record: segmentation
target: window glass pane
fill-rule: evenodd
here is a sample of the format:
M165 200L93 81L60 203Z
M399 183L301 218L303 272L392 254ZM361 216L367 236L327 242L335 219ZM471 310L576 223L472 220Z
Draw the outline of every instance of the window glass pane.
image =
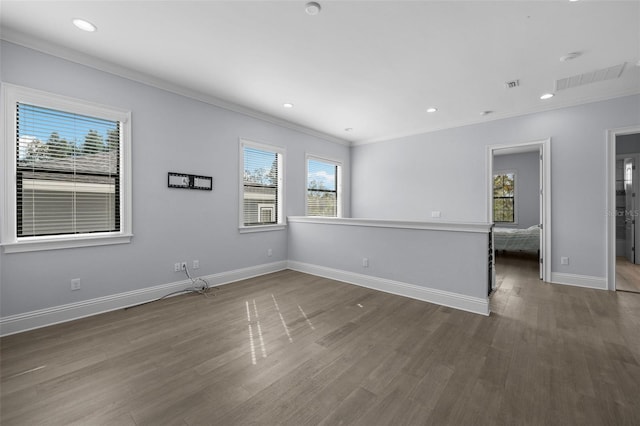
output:
M515 173L504 173L495 175L494 174L493 183L493 195L494 199L493 204L494 217L493 218L494 222L515 222Z
M307 194L307 215L312 216L323 216L336 217L338 213L338 165L313 159L308 159Z
M50 109L18 102L16 109L18 128L16 136L17 194L17 237L120 231L120 172L119 168L120 144L120 122L113 121Z

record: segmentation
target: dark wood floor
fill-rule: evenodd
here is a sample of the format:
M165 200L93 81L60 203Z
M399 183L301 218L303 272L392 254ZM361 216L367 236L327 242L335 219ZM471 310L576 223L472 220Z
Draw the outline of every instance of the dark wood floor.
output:
M624 291L628 291L640 293L640 265L634 264L621 255L616 258L616 290Z
M485 317L294 272L285 271L222 287L215 296L185 295L128 310L122 310L1 339L1 425L135 425L278 425L354 424L363 425L640 425L640 294L612 292L546 284L537 279L537 264L525 258L506 257L496 260L500 286L492 297L492 315Z

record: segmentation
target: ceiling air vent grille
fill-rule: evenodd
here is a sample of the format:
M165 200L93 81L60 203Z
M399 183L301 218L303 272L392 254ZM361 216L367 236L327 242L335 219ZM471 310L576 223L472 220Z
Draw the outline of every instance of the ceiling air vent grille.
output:
M556 85L556 91L558 91L581 86L597 82L620 78L626 63L623 63L618 65L594 71L556 80L555 87Z
M518 87L520 84L519 85L519 80L515 79L517 80L508 81L505 83L505 87L508 89L510 89Z

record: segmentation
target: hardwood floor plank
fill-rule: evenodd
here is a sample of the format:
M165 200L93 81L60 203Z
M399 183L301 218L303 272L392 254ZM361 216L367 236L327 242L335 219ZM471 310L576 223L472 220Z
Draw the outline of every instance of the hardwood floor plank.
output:
M224 286L208 295L186 295L6 337L0 339L0 424L5 425L283 425L351 424L366 425L455 425L640 424L640 295L554 285L538 281L536 260L514 257L497 258L498 287L491 297L492 316L482 316L291 271L283 271Z

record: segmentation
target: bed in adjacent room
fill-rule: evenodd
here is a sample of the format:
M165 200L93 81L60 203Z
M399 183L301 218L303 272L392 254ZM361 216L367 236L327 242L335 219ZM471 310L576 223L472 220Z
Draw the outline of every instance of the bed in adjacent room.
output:
M522 252L536 254L538 254L540 246L540 229L538 225L535 225L525 229L509 228L494 228L494 249L497 251Z

